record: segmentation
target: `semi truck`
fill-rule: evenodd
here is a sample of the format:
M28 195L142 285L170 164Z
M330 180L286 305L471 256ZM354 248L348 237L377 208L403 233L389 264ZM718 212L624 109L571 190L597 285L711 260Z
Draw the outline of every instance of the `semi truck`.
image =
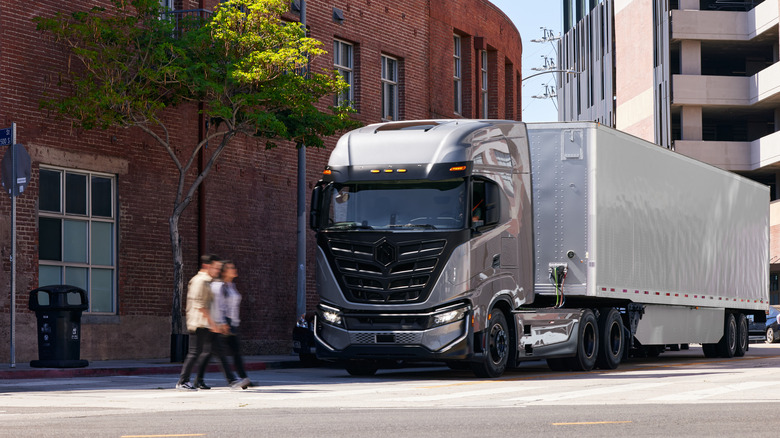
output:
M741 357L749 347L747 314L761 321L768 307L769 227L769 191L766 186L610 128L591 122L526 123L515 121L457 119L406 121L373 124L351 131L339 139L311 196L310 225L316 232L316 284L319 300L312 324L318 358L340 362L351 375L373 375L379 368L402 361L444 362L453 368L471 368L478 377L496 377L526 361L544 359L552 370L614 369L632 353L655 357L669 346L701 344L705 357Z

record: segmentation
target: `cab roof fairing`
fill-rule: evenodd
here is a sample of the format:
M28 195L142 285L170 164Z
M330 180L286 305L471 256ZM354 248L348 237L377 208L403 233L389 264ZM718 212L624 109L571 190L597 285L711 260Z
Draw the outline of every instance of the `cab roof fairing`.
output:
M340 138L330 157L328 167L357 166L391 166L417 164L429 164L472 161L473 138L484 129L495 126L496 121L460 120L436 120L429 123L434 126L428 129L379 129L390 127L394 124L403 126L406 122L393 122L369 125L349 132Z

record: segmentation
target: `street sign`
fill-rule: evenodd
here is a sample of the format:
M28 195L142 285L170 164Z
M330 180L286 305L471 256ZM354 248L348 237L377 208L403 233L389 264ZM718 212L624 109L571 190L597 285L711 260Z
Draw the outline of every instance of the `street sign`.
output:
M14 144L12 149L10 146L0 162L0 169L2 172L2 185L8 192L12 198L17 196L23 192L29 183L31 174L31 158L22 144ZM14 185L14 175L16 180Z
M13 140L13 128L3 128L5 129L0 129L0 146L8 146L12 144Z

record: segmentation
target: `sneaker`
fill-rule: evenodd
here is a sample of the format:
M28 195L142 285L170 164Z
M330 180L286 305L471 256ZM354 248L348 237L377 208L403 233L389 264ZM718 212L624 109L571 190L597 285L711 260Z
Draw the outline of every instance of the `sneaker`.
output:
M195 390L197 389L188 381L187 382L177 383L175 387L178 390L185 390L183 391Z
M231 388L236 389L240 388L242 389L246 389L251 383L250 378L246 377L239 380L235 380L233 381L229 384Z
M196 382L195 389L202 390L207 390L211 389L211 387L207 385L202 381Z

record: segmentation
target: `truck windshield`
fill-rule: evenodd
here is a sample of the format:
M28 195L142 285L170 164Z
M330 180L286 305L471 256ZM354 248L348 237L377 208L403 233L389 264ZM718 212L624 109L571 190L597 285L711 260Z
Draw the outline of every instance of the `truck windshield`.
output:
M371 183L333 183L325 193L325 201L328 205L328 223L326 229L334 230L355 229L444 229L451 230L464 228L465 222L466 183L464 179L438 181L391 181Z

